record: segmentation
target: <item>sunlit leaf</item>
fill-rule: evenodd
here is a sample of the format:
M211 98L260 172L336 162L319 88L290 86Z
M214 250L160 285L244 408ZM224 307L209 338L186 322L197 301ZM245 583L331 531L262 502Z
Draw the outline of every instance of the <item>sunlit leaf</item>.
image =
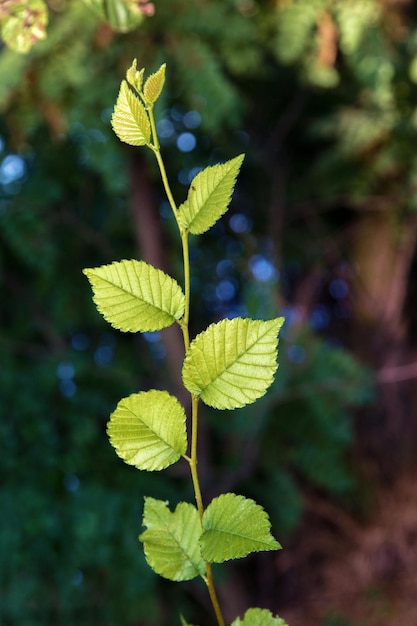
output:
M165 72L166 64L163 64L158 70L158 71L148 77L144 85L143 92L145 100L148 105L153 105L158 98L163 88L165 80Z
M99 311L109 323L116 328L125 332L143 332L159 330L169 326L182 317L184 311L185 301L184 295L178 283L172 278L160 270L142 261L130 260L125 260L100 267L82 270L90 281L93 291L93 299Z
M149 144L151 130L148 116L144 106L137 95L133 93L127 82L123 79L112 117L111 122L114 131L120 140L130 145L139 146Z
M2 16L0 28L0 34L5 44L15 51L21 53L26 53L39 41L45 39L46 35L46 28L48 21L48 10L44 0L22 0L18 2L10 2L6 13Z
M137 70L137 59L134 59L130 67L126 73L126 80L139 92L141 92L142 88L144 72L144 68Z
M277 368L277 356L278 334L283 322L283 318L277 318L270 321L261 321L249 319L236 318L223 320L210 326L193 340L187 353L182 372L184 385L190 392L201 397L206 404L218 409L234 409L253 402L263 395L272 382Z
M203 516L203 533L201 537L201 552L204 559L209 562L220 562L243 557L252 552L276 550L282 548L270 533L270 521L264 509L253 500L231 493L225 493L214 499L208 506Z
M189 188L187 199L179 208L179 218L181 225L193 234L200 234L212 227L227 210L239 171L245 155L240 155L224 164L218 164L204 169L195 176Z
M166 503L152 498L146 497L145 504L143 523L147 528L138 538L143 542L146 559L154 571L160 575L171 580L178 581L189 580L205 573L205 564L200 555L199 540L201 533L201 523L197 509L191 504L183 502L179 503L174 512L170 511Z
M111 416L107 428L108 436L118 455L128 464L143 470L161 470L177 461L186 451L187 443L185 422L186 416L183 407L176 398L165 391L151 390L130 395L119 402L116 409Z
M288 626L286 622L282 619L277 616L274 617L270 611L266 609L252 608L247 610L242 621L239 617L233 621L232 626Z

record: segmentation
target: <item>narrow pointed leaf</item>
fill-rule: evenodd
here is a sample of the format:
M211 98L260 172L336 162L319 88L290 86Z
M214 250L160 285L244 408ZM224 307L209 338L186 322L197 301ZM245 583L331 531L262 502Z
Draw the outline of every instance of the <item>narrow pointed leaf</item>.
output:
M138 93L140 93L142 89L144 70L144 68L137 70L137 59L134 59L130 67L126 73L126 80L135 88Z
M285 319L277 318L267 322L249 319L236 318L223 320L216 324L212 324L192 341L184 362L182 374L184 384L188 391L199 396L207 404L218 409L234 409L253 402L263 395L272 382L277 368L277 357L278 333Z
M203 516L203 533L201 537L201 551L203 559L209 562L220 562L243 557L252 552L276 550L282 548L270 533L270 522L265 510L253 500L231 493L227 493L215 498L208 506Z
M138 538L143 542L146 559L154 571L164 577L174 581L180 581L189 580L205 573L205 564L200 555L199 540L201 533L201 523L197 509L191 504L183 502L179 503L174 512L170 511L166 503L152 498L146 497L145 504L143 523L147 528Z
M112 117L111 122L114 131L121 141L134 146L139 146L149 144L150 140L150 124L148 116L144 106L137 95L132 91L127 82L123 79Z
M252 608L247 610L242 621L239 617L233 621L232 626L288 626L285 621L277 616L274 617L270 611L266 609Z
M158 71L153 74L149 76L145 83L143 92L145 100L148 105L153 105L156 101L161 93L164 85L165 79L165 69L167 65L163 64Z
M93 291L93 298L97 308L104 318L116 328L125 332L143 332L159 330L169 326L181 318L184 312L185 300L183 292L175 280L160 270L142 261L130 260L126 260L95 268L82 270L90 281Z
M161 470L177 461L186 451L187 443L185 422L186 416L183 407L176 398L165 391L151 390L130 395L119 402L108 423L107 430L110 441L117 453L127 464L132 465L142 470Z
M205 168L195 176L190 186L187 199L179 208L179 218L181 225L193 234L200 234L205 232L214 225L227 210L239 171L245 155L240 155L225 163Z

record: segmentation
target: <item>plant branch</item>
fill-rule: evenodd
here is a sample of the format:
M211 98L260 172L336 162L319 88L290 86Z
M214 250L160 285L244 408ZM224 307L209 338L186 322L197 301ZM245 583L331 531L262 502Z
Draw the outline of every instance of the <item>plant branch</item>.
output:
M211 563L206 563L206 578L207 578L206 582L213 607L219 626L225 626L225 622L221 611L214 585L213 577L212 572Z
M153 143L148 145L154 153L157 160L163 183L165 192L178 226L181 232L181 227L178 220L178 211L169 183L164 163L160 151L159 141L157 135L154 117L152 108L149 108L148 111Z
M189 347L189 335L188 331L189 321L190 297L190 273L189 254L188 235L188 231L180 227L181 238L183 251L184 275L185 306L183 322L183 326L186 330L187 337L184 337L185 343L185 350L187 351Z
M192 415L191 438L191 450L190 467L193 484L198 511L201 519L202 519L204 511L204 507L201 492L197 468L197 449L198 427L198 397L192 394Z
M190 272L188 231L180 224L178 216L178 209L173 197L168 180L164 163L161 155L152 108L148 108L148 111L152 134L153 143L149 145L156 157L167 197L177 223L181 239L183 254L184 285L185 303L183 319L179 322L183 334L185 354L190 346L189 333L190 287ZM190 456L184 455L190 467L192 480L199 517L201 521L204 513L204 508L197 467L198 461L197 445L198 441L198 409L199 399L197 395L191 394L192 401L191 416L191 451ZM221 611L216 592L212 572L211 563L206 562L206 574L203 578L207 586L213 608L219 626L225 626L225 622Z

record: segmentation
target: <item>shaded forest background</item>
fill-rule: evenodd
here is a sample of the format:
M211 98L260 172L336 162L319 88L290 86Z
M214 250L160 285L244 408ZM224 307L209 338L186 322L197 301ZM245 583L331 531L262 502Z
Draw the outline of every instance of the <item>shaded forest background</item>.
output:
M186 467L155 475L124 466L109 445L105 431L108 418L121 396L153 387L179 392L178 367L183 358L176 335L167 332L128 337L111 329L97 313L82 269L125 258L141 258L181 278L180 252L155 162L143 151L122 145L113 134L109 122L121 79L134 58L150 72L167 62L167 84L156 116L167 169L179 202L198 168L247 153L230 211L205 237L192 239L193 333L224 316L248 315L262 319L285 315L276 382L261 402L229 414L205 411L200 460L206 500L227 489L255 498L270 514L274 533L285 547L280 553L256 555L217 571L229 621L250 606L265 606L285 617L292 626L403 626L417 623L416 385L417 169L417 8L408 0L155 0L155 13L124 33L92 10L97 2L50 0L47 36L22 55L3 44L0 48L0 471L0 625L170 626L179 623L179 612L201 626L211 624L204 588L195 582L178 585L158 579L146 564L138 538L144 494L175 503L191 497Z

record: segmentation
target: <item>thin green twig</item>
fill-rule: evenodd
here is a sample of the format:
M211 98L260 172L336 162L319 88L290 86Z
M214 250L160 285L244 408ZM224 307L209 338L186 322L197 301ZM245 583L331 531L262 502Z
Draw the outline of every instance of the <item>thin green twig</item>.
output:
M190 273L188 231L180 223L178 215L178 209L172 194L160 150L152 108L148 109L152 135L152 142L149 146L153 151L156 157L167 197L177 223L181 239L183 254L185 305L183 318L180 322L183 335L185 353L190 347L189 332L190 288ZM192 400L191 429L191 449L190 456L183 455L189 463L197 507L201 521L204 514L204 508L197 467L198 463L198 453L197 449L198 439L198 417L199 399L197 395L191 394ZM211 563L206 562L206 574L203 578L206 584L217 620L219 626L226 626L219 604L214 584L212 572Z

